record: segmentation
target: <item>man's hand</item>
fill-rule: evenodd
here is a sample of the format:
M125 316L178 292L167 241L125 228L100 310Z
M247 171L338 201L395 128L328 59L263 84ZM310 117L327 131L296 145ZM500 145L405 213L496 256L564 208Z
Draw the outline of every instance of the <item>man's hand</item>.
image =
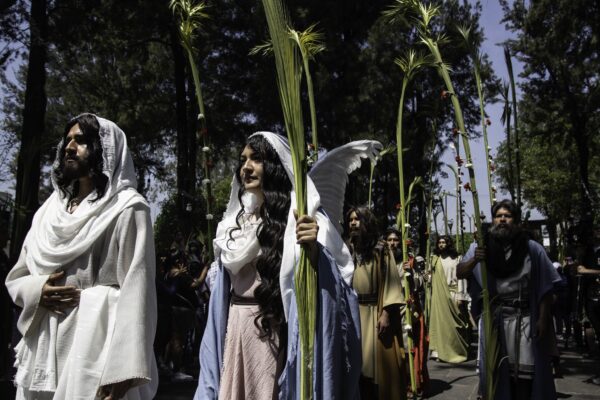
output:
M61 271L50 275L45 285L43 286L40 301L40 305L60 315L64 315L63 309L70 308L78 306L80 298L80 290L73 286L55 286L54 282L64 277L65 272Z
M384 309L381 314L378 320L377 325L378 334L380 335L385 333L390 324L388 312Z
M406 271L411 271L412 267L411 269L410 261L407 261L403 263L403 269Z
M125 381L103 386L98 390L98 396L103 400L116 400L121 399L132 386L134 381L131 379Z

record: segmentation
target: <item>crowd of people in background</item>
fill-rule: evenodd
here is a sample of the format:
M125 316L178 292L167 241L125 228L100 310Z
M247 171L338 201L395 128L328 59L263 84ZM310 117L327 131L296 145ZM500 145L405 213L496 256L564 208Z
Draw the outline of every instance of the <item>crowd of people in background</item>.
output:
M324 318L315 328L315 346L321 353L313 365L324 377L313 381L315 397L400 399L426 395L430 383L427 362L461 363L476 356L480 380L479 393L485 398L488 349L498 345L497 399L551 399L557 396L552 379L562 376L559 343L565 350L574 347L596 362L590 382L600 386L600 227L596 226L591 237L576 238L574 229L567 230L563 256L551 255L528 231L519 206L507 199L492 205L492 222L462 255L454 245L458 238L437 234L427 239L433 251L418 247L393 226L383 230L370 207L347 207L341 233L326 213L314 210L314 216L295 214L291 200L292 178L287 140L267 131L251 135L242 151L227 210L217 228L214 253L194 234L175 233L168 251L155 254L147 202L133 189L135 176L124 133L112 122L86 113L68 122L52 175L57 190L40 209L16 266L10 266L4 250L0 251L0 272L7 285L2 287L2 320L16 323L24 339L15 347L17 334L2 334L2 376L14 374L7 361L15 348L17 399L54 396L87 398L98 390L105 398L122 398L127 392L148 399L157 391L157 372L163 382L199 381L196 398L272 398L277 392L284 398L298 398L300 368L297 293L292 278L301 245L317 272L318 314ZM490 321L499 337L485 335L482 295L485 285L491 301ZM94 360L94 381L77 382L78 372ZM106 158L112 170L101 176L100 150L118 148ZM319 203L319 192L309 184L309 208ZM13 315L8 296L23 310ZM6 247L7 233L0 230L0 248ZM57 376L39 372L39 363ZM80 230L90 234L80 238Z

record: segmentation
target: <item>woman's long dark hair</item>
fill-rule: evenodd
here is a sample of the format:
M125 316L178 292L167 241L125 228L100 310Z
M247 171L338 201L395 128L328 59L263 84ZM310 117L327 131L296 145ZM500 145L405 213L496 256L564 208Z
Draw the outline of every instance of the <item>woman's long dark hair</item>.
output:
M99 132L100 128L97 118L92 114L86 113L70 120L66 125L63 135L63 140L57 155L58 159L58 163L52 172L59 189L63 197L72 196L77 195L79 188L79 184L78 180L73 181L68 179L64 176L64 160L67 143L66 137L71 128L78 123L88 148L89 154L88 162L89 168L89 175L94 185L97 196L91 202L97 201L105 194L108 177L102 173L103 169L103 150L101 145Z
M374 250L378 243L379 232L377 219L373 213L366 207L351 207L347 212L345 218L345 226L348 230L348 241L352 246L354 253L360 255L364 260L368 261L372 260L375 256ZM359 237L353 240L352 235L349 230L349 225L350 215L355 212L360 222L359 229Z
M259 286L254 291L254 296L259 304L259 313L254 322L257 327L262 330L265 337L274 338L274 333L278 333L280 338L280 349L284 348L286 327L280 288L280 272L283 249L283 238L286 227L290 205L292 184L276 152L263 136L257 135L248 139L246 144L258 155L263 164L262 189L264 196L264 201L260 210L261 222L257 230L257 236L261 249L261 254L256 261L256 268L261 279ZM240 175L243 164L240 160L236 173L236 178L240 186L238 197L240 201L245 191ZM236 222L239 228L244 209L242 204L242 208L238 214Z

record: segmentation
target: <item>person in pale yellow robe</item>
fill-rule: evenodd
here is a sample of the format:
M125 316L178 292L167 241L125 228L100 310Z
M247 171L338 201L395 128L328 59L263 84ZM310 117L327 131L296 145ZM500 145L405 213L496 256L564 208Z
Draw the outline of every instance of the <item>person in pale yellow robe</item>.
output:
M372 213L366 208L351 208L347 214L347 225L349 236L349 243L355 264L355 270L353 278L353 287L358 294L361 325L361 337L363 364L360 385L361 397L371 399L405 399L407 394L406 376L402 338L402 330L399 309L405 302L402 292L400 279L396 266L393 254L385 242L378 243L376 220Z
M431 357L452 363L460 363L467 360L469 344L468 335L469 326L466 305L468 297L466 293L466 282L456 278L456 267L461 259L454 248L451 238L447 236L441 236L436 243L435 255L432 260L433 271L432 282L432 298L429 327Z

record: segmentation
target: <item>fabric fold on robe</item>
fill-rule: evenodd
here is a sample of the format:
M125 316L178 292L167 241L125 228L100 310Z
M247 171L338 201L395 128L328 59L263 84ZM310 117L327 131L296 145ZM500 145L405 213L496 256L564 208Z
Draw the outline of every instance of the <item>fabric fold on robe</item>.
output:
M551 263L543 246L530 239L528 243L531 262L529 297L529 309L531 313L531 323L530 328L534 329L539 316L539 306L543 297L553 290L554 283L559 281L560 277ZM531 400L539 400L556 399L556 390L553 377L551 360L554 347L552 334L553 330L550 328L548 337L544 340L533 340L533 351L535 359ZM498 380L494 400L511 400L510 370L507 362L503 362L498 369ZM482 296L481 265L477 264L474 269L470 282L469 293L474 304L479 304ZM480 390L485 387L485 346L484 337L480 336L481 355L479 375L480 379ZM488 272L488 285L491 298L496 292L496 282ZM495 320L496 325L501 343L504 341L504 332L502 320ZM477 244L473 242L463 260L468 260L474 257ZM506 356L506 351L504 347L501 351L500 357ZM481 310L480 304L477 310ZM533 336L533 332L528 333Z
M314 399L358 399L358 382L361 362L358 308L356 295L350 287L344 282L334 259L327 249L319 245L318 280L319 289L317 325L315 337L315 353L313 383ZM200 359L201 371L194 400L218 399L230 297L230 279L220 263L211 297L208 320L200 349ZM298 324L295 298L292 302L288 319L288 341L285 367L279 379L279 399L299 399L299 373L300 369Z
M363 379L363 394L371 389L366 386L374 385L380 399L406 399L406 358L403 347L402 326L400 315L400 308L405 302L400 279L395 264L396 263L390 249L380 251L375 250L374 258L366 262L357 263L353 281L353 286L359 296L377 294L377 301L371 304L365 303L359 305L361 325L361 344L363 359L362 371ZM384 307L388 312L390 323L386 333L379 335L377 331L377 322Z
M447 279L439 257L435 256L432 261L434 268L432 279L432 294L431 299L429 324L430 350L437 351L439 359L450 363L460 363L466 361L468 357L468 350L469 344L466 339L466 334L469 327L468 322L464 320L458 307L453 299L447 284Z

